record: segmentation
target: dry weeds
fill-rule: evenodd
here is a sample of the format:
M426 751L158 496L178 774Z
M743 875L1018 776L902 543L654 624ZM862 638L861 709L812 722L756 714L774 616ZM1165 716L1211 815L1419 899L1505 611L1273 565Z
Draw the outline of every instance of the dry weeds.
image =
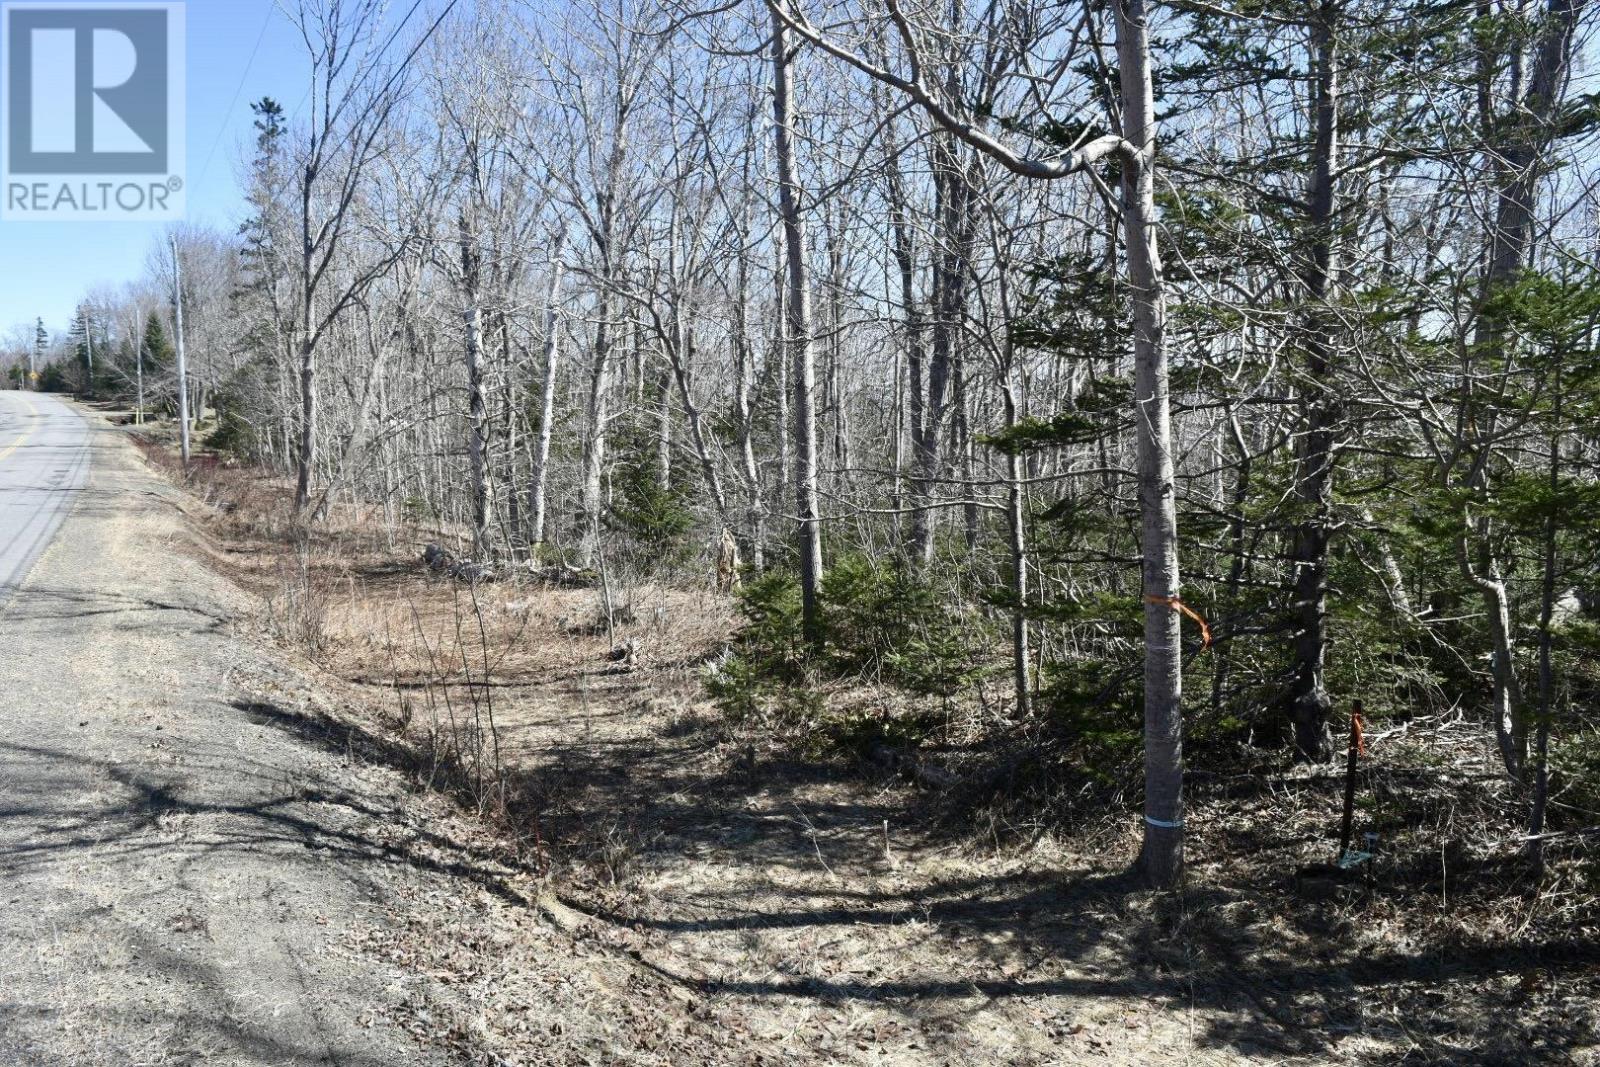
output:
M1062 836L940 820L946 808L895 775L798 756L771 734L732 727L703 699L702 665L720 653L735 621L729 602L707 591L640 585L622 590L608 627L600 592L511 581L472 588L428 574L413 557L452 531L415 530L391 543L369 513L339 508L296 550L282 516L281 484L219 465L192 477L216 566L265 599L274 632L317 663L324 692L424 785L453 791L486 817L482 853L527 884L527 892L409 902L410 937L364 949L448 978L471 1008L413 1006L480 1062L1027 1064L1101 1062L1596 1063L1597 906L1574 853L1537 887L1505 867L1491 830L1506 820L1481 733L1457 721L1420 722L1376 742L1363 789L1368 818L1399 823L1371 889L1316 903L1295 896L1288 876L1303 862L1328 859L1339 791L1322 774L1252 768L1195 778L1190 887L1162 898L1132 890L1118 872L1134 847L1132 818L1117 818Z

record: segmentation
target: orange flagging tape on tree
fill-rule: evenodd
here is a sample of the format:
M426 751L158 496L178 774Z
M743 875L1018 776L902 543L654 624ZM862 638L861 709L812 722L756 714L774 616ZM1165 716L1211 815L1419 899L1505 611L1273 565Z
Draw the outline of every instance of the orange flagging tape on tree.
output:
M1146 595L1145 603L1168 605L1193 621L1201 628L1202 648L1209 649L1212 644L1212 636L1207 623L1205 619L1176 596Z
M1359 756L1363 757L1367 755L1364 743L1364 725L1359 704L1352 712L1352 729L1356 752Z

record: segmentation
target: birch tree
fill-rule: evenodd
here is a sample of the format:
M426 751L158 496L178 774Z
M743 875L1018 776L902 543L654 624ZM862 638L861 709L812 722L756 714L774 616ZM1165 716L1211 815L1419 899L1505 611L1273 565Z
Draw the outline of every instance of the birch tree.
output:
M1121 164L1121 202L1134 325L1135 393L1144 590L1145 830L1138 865L1145 878L1157 886L1175 885L1182 876L1183 842L1182 759L1182 667L1177 525L1165 332L1165 295L1154 198L1157 120L1154 109L1147 6L1140 0L1119 0L1114 10L1121 132L1102 134L1046 159L1016 152L988 132L940 87L925 80L926 63L919 42L924 34L893 7L889 11L905 49L907 74L897 74L834 42L785 0L767 0L777 25L794 31L825 52L910 97L945 130L1021 176L1051 180L1078 173L1113 155Z

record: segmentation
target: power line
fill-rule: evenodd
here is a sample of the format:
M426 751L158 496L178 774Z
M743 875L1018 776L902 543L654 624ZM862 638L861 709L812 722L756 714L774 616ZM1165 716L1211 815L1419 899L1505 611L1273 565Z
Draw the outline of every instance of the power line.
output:
M238 102L271 21L274 9L270 1L267 5L266 16L262 23L253 48L232 98L224 113L223 121L195 183L203 180L207 173L222 139L228 129L229 118Z

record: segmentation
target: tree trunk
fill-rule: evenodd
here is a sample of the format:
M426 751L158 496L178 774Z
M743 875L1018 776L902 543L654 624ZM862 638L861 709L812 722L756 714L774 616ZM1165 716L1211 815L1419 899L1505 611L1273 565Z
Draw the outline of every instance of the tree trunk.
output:
M1544 525L1538 648L1538 707L1532 756L1533 768L1533 793L1530 805L1528 855L1535 868L1542 870L1544 858L1541 837L1543 833L1549 794L1548 748L1555 703L1555 681L1553 661L1553 619L1557 588L1559 519L1556 508L1547 505ZM1560 497L1561 487L1562 409L1564 405L1560 367L1555 370L1554 396L1547 487L1552 502Z
M1024 459L1020 452L1013 450L1007 454L1007 518L1012 569L1011 592L1014 603L1012 610L1012 661L1017 719L1027 718L1031 708L1030 637L1027 613L1029 596ZM1001 389L1006 429L1014 429L1018 424L1019 414L1014 381L1014 361L1007 341L1008 358L1002 373Z
M562 242L557 240L545 316L544 365L541 390L539 430L534 452L530 486L531 542L536 555L544 543L547 519L548 469L552 440L555 397L560 357L560 297L564 265L560 257Z
M784 340L784 332L787 328L787 307L785 271L781 261L782 256L780 251L780 263L776 276L776 285L772 347L773 358L769 370L775 380L776 418L778 445L778 468L773 507L781 514L784 510L783 504L793 483L793 447L794 439L791 411L792 391L791 387L792 365Z
M1231 558L1224 588L1224 601L1228 618L1232 617L1239 609L1240 591L1245 572L1247 508L1249 497L1253 464L1251 452L1236 412L1230 404L1226 414L1231 440L1238 455L1235 478L1230 495L1228 519L1228 545ZM1225 644L1214 651L1211 703L1212 714L1220 719L1227 699L1232 663L1230 644Z
M301 261L302 316L299 355L300 399L301 413L295 503L296 515L301 517L310 503L312 478L316 457L317 410L315 384L315 352L316 338L314 332L315 275L313 268L314 249L311 232L311 200L315 174L308 166L301 187L302 204L301 221L302 252Z
M599 302L595 332L595 346L591 365L587 411L588 430L583 459L582 504L583 514L579 553L583 566L594 566L600 534L603 502L602 486L609 415L609 393L611 358L609 316L611 312L610 293L603 291Z
M141 335L136 346L136 404L135 421L136 425L143 425L145 416L144 381L144 363L145 341Z
M672 473L673 426L671 401L673 368L669 357L663 356L654 376L654 398L656 413L656 471L659 485L663 491L670 489ZM645 351L644 345L640 344L636 346L641 353Z
M368 322L368 345L373 356L353 419L350 435L336 462L333 472L320 494L311 514L318 519L324 518L333 495L348 476L361 449L361 440L371 416L372 409L380 393L387 361L388 347L377 343Z
M508 315L503 308L495 314L494 332L498 335L502 366L504 370L503 413L504 466L502 470L503 483L512 489L506 493L507 527L507 541L514 557L521 548L524 534L520 494L514 488L520 484L518 459L521 446L518 419L521 406L518 369L515 364Z
M689 373L695 354L695 340L680 309L674 309L675 342L667 347L690 438L708 492L720 523L726 528L730 523L726 499L715 459L711 452L702 414L693 398Z
M942 469L943 432L957 358L957 347L964 311L971 231L970 219L971 187L959 153L948 134L936 137L932 155L938 240L933 259L931 336L925 384L920 366L913 364L913 468L918 503L912 522L913 558L926 564L933 559L935 523L933 506Z
M1534 196L1542 172L1539 163L1552 138L1551 125L1567 84L1575 29L1584 0L1548 0L1545 26L1537 42L1534 68L1526 99L1513 100L1510 119L1495 113L1487 100L1482 118L1497 159L1497 202L1483 284L1484 303L1515 280L1524 268L1533 242ZM1528 724L1514 661L1514 627L1500 561L1493 557L1486 519L1469 525L1457 550L1462 571L1482 594L1492 644L1493 710L1497 739L1508 773L1520 780L1527 764ZM1505 323L1486 310L1480 316L1473 344L1491 364L1503 364L1511 341ZM1487 413L1470 454L1471 482L1481 489L1490 475L1493 417ZM1463 541L1477 534L1477 567L1472 564L1473 553Z
M1116 7L1117 53L1120 69L1123 138L1133 149L1133 158L1123 160L1121 188L1133 317L1139 497L1142 525L1145 657L1144 671L1145 823L1139 867L1147 883L1159 887L1176 886L1183 873L1182 716L1182 665L1179 612L1174 608L1180 585L1165 329L1165 299L1154 204L1156 128L1145 0L1120 0Z
M467 387L467 445L474 559L481 561L491 558L493 548L491 526L493 512L488 465L488 417L484 388L483 331L477 236L464 216L461 221L461 253L465 364Z
M894 430L892 463L894 480L892 491L897 524L904 504L904 476L907 423L913 440L919 435L922 418L921 379L925 363L920 305L916 294L915 259L912 231L897 150L886 132L888 146L885 164L886 184L892 240L891 248L898 274L900 302L903 308L905 343L895 353L893 414ZM913 556L917 546L928 537L919 524L927 522L920 507L911 516ZM910 411L908 417L906 400L909 387Z
M1310 248L1300 276L1308 303L1304 341L1307 381L1302 390L1305 428L1298 441L1295 498L1301 512L1293 538L1293 611L1295 618L1295 669L1289 695L1296 757L1318 763L1332 757L1332 739L1327 723L1333 706L1325 684L1328 554L1334 468L1334 437L1339 415L1337 387L1333 380L1334 335L1339 324L1328 303L1339 267L1336 245L1338 222L1336 178L1339 166L1340 66L1337 32L1338 3L1323 0L1313 25L1314 71L1314 127L1313 170L1309 200Z
M580 541L580 559L584 567L595 566L601 533L603 512L603 481L608 433L610 386L613 340L611 319L619 256L623 254L618 235L618 200L621 190L623 164L628 152L629 106L625 99L617 99L617 125L608 157L605 186L598 203L599 228L596 237L600 262L599 292L588 406L588 429L583 460L582 491L583 526Z
M793 143L794 104L787 26L774 12L772 41L775 160L778 172L779 208L782 222L787 280L786 321L793 366L795 481L799 573L802 593L802 630L809 645L820 647L823 637L818 590L823 570L817 470L818 445L814 407L815 379L810 294L806 271L806 240L799 200L799 183Z
M491 530L492 506L488 470L488 421L483 382L484 373L482 351L482 310L476 299L470 298L463 312L466 338L465 347L468 399L468 449L471 510L475 559L487 559L492 553L492 537Z
M753 390L754 386L754 353L749 334L748 308L748 260L740 255L737 267L737 293L734 305L735 384L734 421L740 458L747 490L746 519L750 563L758 574L764 569L764 522L765 510L761 480L754 442Z

